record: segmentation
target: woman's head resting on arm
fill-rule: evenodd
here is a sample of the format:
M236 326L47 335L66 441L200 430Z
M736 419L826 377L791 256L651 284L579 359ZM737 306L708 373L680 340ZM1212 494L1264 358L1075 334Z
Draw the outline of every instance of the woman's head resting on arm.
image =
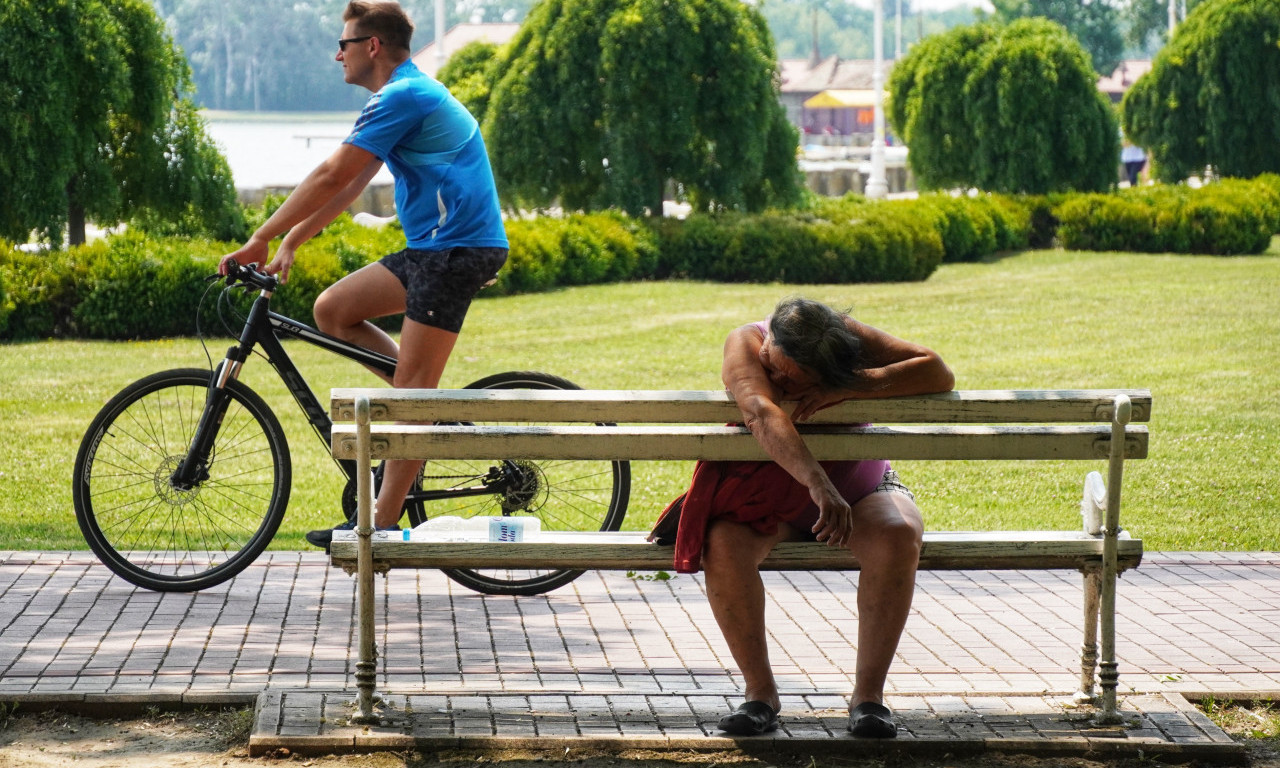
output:
M770 318L768 340L761 350L761 362L771 373L770 378L785 390L793 390L815 384L826 389L854 389L862 382L859 372L865 365L862 341L849 327L847 314L839 312L820 302L801 297L792 297L779 302Z

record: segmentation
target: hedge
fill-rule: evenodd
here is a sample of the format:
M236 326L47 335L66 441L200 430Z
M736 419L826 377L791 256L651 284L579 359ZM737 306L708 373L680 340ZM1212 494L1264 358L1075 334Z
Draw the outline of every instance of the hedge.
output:
M925 280L942 260L942 241L927 223L901 207L869 205L855 198L838 205L820 206L812 211L773 211L758 215L731 213L692 216L683 222L667 221L662 224L662 257L656 278L681 277L732 282L843 283Z
M1280 231L1280 177L1271 175L1250 181L1229 179L1214 182L1198 189L1182 185L1162 185L1134 188L1107 195L1096 194L1073 196L1055 208L1059 240L1064 248L1082 250L1193 253L1219 255L1262 254L1269 246L1273 235Z
M610 212L508 221L511 256L487 296L552 290L558 287L642 279L691 279L746 282L841 283L926 280L942 262L978 261L998 252L1059 244L1071 249L1220 254L1262 253L1280 229L1280 174L1249 180L1223 180L1195 189L1185 186L1150 186L1108 194L1026 196L929 194L914 200L871 202L857 196L811 199L806 208L752 215L734 212L700 213L683 220L639 220ZM149 237L135 231L76 248L31 253L0 241L0 339L61 337L150 338L194 333L197 306L220 257L235 244L171 237ZM281 313L311 323L314 300L327 285L405 244L398 225L369 230L344 216L298 250L287 287L276 294L274 306ZM203 332L222 333L207 314L202 320ZM390 328L398 319L379 321Z

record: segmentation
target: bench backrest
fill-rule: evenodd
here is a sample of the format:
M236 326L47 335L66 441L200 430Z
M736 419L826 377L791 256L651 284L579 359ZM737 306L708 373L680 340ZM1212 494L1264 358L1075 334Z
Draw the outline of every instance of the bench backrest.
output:
M336 388L331 391L331 416L335 422L354 422L354 400L358 394L370 398L370 421L505 421L563 423L726 423L740 421L741 414L728 391L448 389L392 389ZM962 423L1110 423L1116 396L1127 396L1132 406L1131 422L1149 421L1152 395L1144 389L1099 390L968 390L921 396L848 401L816 413L809 424Z
M331 395L334 422L352 422L356 397L368 397L372 422L437 422L433 424L378 424L370 451L374 459L419 458L471 458L667 460L671 459L764 460L768 458L746 428L724 425L742 419L730 395L725 391L335 389ZM1123 459L1145 458L1149 436L1145 426L1127 423L1150 419L1151 393L1147 390L960 391L928 396L849 401L821 412L800 428L810 449L819 460L851 459L1107 459L1110 454L1116 400L1128 398L1123 428ZM338 458L355 457L355 426L339 423L334 426L333 451ZM484 422L473 426L457 426L457 422Z

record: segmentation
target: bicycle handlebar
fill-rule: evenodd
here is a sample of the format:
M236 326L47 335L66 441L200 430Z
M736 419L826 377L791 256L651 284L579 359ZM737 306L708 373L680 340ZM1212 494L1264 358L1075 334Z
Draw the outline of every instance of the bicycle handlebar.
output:
M258 269L256 265L241 266L236 260L232 259L227 262L226 282L230 286L237 282L267 291L274 291L279 285L278 279L274 276L265 274Z

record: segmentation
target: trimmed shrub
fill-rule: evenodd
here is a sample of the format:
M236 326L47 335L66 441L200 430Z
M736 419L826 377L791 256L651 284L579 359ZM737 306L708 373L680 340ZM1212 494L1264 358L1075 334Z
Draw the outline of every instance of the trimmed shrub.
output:
M944 193L920 197L919 204L922 214L932 216L935 226L942 238L945 262L970 262L977 261L995 252L997 248L996 228L989 211L983 209L966 198L956 198Z
M1270 224L1273 234L1280 234L1280 174L1268 173L1257 176L1251 182L1262 189L1267 201L1267 207L1275 215Z
M683 222L669 222L660 228L663 235L663 261L657 277L685 277L735 282L851 283L923 280L936 269L942 258L941 240L927 222L920 221L906 205L869 204L856 197L828 203L819 202L812 212L769 212L756 216L733 213L695 215Z
M4 339L33 339L75 335L70 313L81 296L78 290L88 269L87 263L76 258L75 252L57 250L31 253L12 248L0 253L0 279L4 282L8 295L7 304L12 306L8 316Z
M5 288L5 279L3 271L0 271L0 338L4 338L6 334L8 323L8 318L14 308L13 303L9 300L7 292ZM7 248L9 246L3 245Z
M1057 233L1064 248L1084 250L1114 250L1235 255L1264 252L1270 245L1271 236L1280 228L1280 194L1269 181L1224 180L1195 189L1181 185L1158 185L1127 190L1111 195L1094 195L1071 197L1056 207L1055 214L1061 222Z
M1155 210L1143 202L1124 199L1116 195L1092 194L1074 197L1059 206L1055 213L1059 221L1058 236L1063 248L1075 250L1148 252L1160 249L1155 234Z
M560 248L561 241L560 230L564 225L562 220L552 219L509 221L505 227L510 247L507 263L499 273L498 282L490 291L501 294L536 292L549 290L557 286L564 256Z
M138 233L129 233L77 249L91 266L84 282L80 284L80 299L71 312L76 335L90 338L141 339L189 334L195 331L195 308L207 287L203 278L212 273L222 247L208 241L176 239L148 239Z

